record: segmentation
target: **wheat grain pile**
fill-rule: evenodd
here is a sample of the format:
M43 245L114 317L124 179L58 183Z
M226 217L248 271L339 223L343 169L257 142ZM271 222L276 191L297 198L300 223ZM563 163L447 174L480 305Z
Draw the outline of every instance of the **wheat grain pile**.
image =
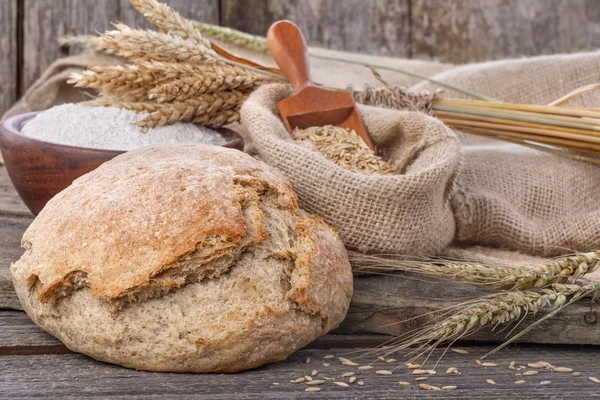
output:
M293 135L296 142L303 146L307 147L320 152L328 159L340 166L349 170L367 175L380 174L393 174L399 172L397 167L393 164L386 161L381 157L375 154L358 135L355 131L347 128L328 125L321 127L312 127L305 129L300 129L296 128Z

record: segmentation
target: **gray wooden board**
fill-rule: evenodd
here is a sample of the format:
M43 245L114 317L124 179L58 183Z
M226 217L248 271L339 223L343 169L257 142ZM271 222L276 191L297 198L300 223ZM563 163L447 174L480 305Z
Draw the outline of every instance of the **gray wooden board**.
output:
M409 48L409 2L405 0L385 0L379 1L345 0L286 1L274 0L221 0L221 24L255 34L265 35L269 26L274 22L281 19L290 19L300 26L309 44L339 50L363 52L373 54L393 55L399 57L407 57Z
M553 0L450 0L441 1L420 0L411 0L411 55L415 58L440 60L444 62L463 63L541 54L568 53L585 50L596 50L600 44L600 3L596 0L579 0L575 1Z
M16 99L17 93L17 69L18 65L17 48L17 0L4 0L0 2L0 117L13 104Z
M0 165L0 216L13 216L31 218L32 214L20 198L9 178L5 167Z
M490 346L463 347L471 353L463 356L449 351L436 367L437 375L429 377L426 383L440 387L448 385L459 386L455 391L422 391L411 370L382 362L358 349L300 350L283 362L236 374L209 374L203 375L142 372L94 361L85 356L76 354L54 355L8 356L0 357L0 389L4 398L26 398L30 397L63 398L72 395L102 398L143 398L152 397L230 399L341 398L368 398L372 399L399 398L445 399L452 398L534 398L539 399L575 398L580 399L600 396L600 385L589 381L588 376L600 376L600 367L597 360L600 355L600 349L562 346L536 346L510 347L491 359L498 367L480 367L473 361L490 350ZM352 371L366 384L362 387L354 383L348 388L340 387L328 380L321 386L322 391L317 393L305 393L306 384L288 382L293 379L310 374L313 369L320 371L315 379L327 377L340 381L349 381L340 374ZM511 371L507 367L512 360L519 365L540 360L559 366L570 367L582 373L582 377L574 377L568 373L559 373L543 370L536 376L527 377L517 376L518 371ZM337 359L323 360L326 354L343 355L364 365L373 362L374 370L360 371L355 367L343 366ZM441 354L441 350L434 354L425 366L433 367ZM377 375L374 371L382 369L392 370L396 367L391 376ZM447 367L459 368L460 375L445 375ZM399 380L412 383L409 387L399 386ZM520 379L527 380L525 385L513 384ZM552 381L550 385L539 385L546 380ZM487 384L486 379L492 379L496 385ZM401 355L393 355L397 360L404 361ZM311 358L310 364L303 363L307 357ZM331 366L323 367L322 362L328 362Z
M42 330L35 325L24 312L20 311L4 310L0 310L0 356L13 355L71 353L60 341ZM319 338L306 347L324 349L334 347L375 347L390 339L388 335L368 334L338 335L329 334Z

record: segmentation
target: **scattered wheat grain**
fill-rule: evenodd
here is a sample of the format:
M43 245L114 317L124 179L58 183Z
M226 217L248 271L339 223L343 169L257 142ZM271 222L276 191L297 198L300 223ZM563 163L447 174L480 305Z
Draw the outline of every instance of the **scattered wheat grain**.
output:
M306 385L313 386L320 385L326 382L323 380L314 380L306 382Z
M410 383L405 381L401 381L398 383L402 386L410 386Z
M452 385L450 386L444 386L440 389L445 390L453 390L457 389L457 386Z
M323 365L322 363L323 367L329 367L330 365L330 363L323 363Z
M514 382L514 383L518 385L524 384L527 382L524 380L518 380Z
M589 377L589 380L595 383L600 383L600 379L593 377Z
M416 380L414 381L426 381L427 379L427 377L419 377L414 379Z
M494 367L498 366L498 364L489 362L488 362L481 363L481 366L486 367Z
M349 387L349 385L347 383L343 382L334 382L335 385L342 387Z
M581 373L579 372L574 372L573 371L572 376L578 377L581 376Z
M532 370L528 370L530 371L523 372L522 375L525 376L530 376L537 375L538 373L538 371Z
M390 364L398 362L397 361L397 360L392 358L391 359L387 359L386 362L386 363L390 363Z
M310 387L305 389L305 392L320 392L321 390L321 388L317 387Z
M551 384L551 381L542 381L541 380L540 385L547 385Z
M572 372L573 370L572 368L564 367L556 367L552 370L555 372Z
M374 367L369 365L365 366L361 366L357 369L362 370L369 370L374 369Z
M364 386L365 385L364 381L360 380L362 381L358 381L357 384L361 386Z
M336 356L332 355L326 355L322 358L327 359L332 359Z
M318 373L318 370L314 369L316 370L314 370L311 372L311 376L313 377L317 375L318 375L319 371Z
M495 385L496 384L495 381L494 381L491 379L487 379L486 382L491 385Z
M355 375L355 372L345 372L347 373L343 373L342 376L343 377L350 377Z
M376 374L381 375L392 375L392 372L388 370L378 370L377 369Z
M451 350L456 353L463 355L469 354L470 353L466 350L462 349L452 348Z
M355 376L351 377L350 376L349 383L354 383L357 379L357 377Z

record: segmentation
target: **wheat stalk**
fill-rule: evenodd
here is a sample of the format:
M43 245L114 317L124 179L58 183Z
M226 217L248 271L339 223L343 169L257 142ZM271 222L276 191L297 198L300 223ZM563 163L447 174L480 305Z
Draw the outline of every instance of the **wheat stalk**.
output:
M566 282L570 279L581 277L597 269L600 265L600 252L579 253L571 256L559 258L543 265L529 267L510 267L440 259L424 261L403 260L396 257L380 255L367 255L355 252L349 252L350 259L354 272L361 273L385 274L395 271L403 271L447 278L467 283L480 284L498 288L512 290L521 290L535 288L543 288L553 284Z
M266 38L259 36L246 33L227 27L203 23L196 21L191 21L194 27L202 33L210 37L211 37L259 52L268 52L268 48Z

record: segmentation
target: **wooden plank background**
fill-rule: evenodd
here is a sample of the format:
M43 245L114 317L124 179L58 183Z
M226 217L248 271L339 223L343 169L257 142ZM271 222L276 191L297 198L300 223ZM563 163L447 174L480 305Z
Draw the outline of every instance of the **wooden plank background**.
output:
M546 54L596 49L600 44L600 0L301 0L164 0L185 16L206 22L228 26L257 34L264 34L273 21L284 18L294 20L304 30L309 44L335 49L398 57L423 59L454 63L472 62L528 55ZM127 0L0 0L0 116L34 82L51 62L70 51L59 46L55 39L63 35L92 33L110 28L110 21L122 21L132 26L147 26Z

